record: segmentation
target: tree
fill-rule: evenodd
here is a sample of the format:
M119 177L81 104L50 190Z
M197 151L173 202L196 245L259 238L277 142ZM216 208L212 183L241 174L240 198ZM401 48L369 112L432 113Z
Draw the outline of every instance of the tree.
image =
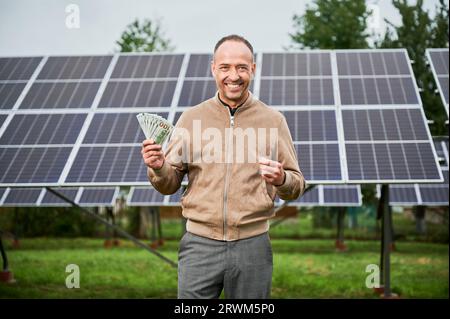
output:
M290 48L338 49L347 49L368 48L367 20L370 14L366 7L365 0L314 0L313 7L307 6L305 14L302 16L294 15L293 19L296 32L290 35L291 39L294 43Z
M447 118L444 108L440 99L434 92L436 87L432 74L427 65L426 56L425 52L427 48L440 47L448 47L448 30L449 26L448 13L448 9L443 0L441 0L434 19L430 18L428 11L424 10L423 5L423 0L417 0L416 4L409 5L407 0L393 0L393 5L399 12L401 16L402 22L401 26L396 26L387 20L388 28L382 40L375 45L380 48L406 48L410 58L414 61L413 66L413 70L419 87L423 89L421 96L424 108L427 118L432 120L436 123L431 128L432 135L439 135L448 134L445 125Z
M170 45L170 40L164 38L161 25L159 21L153 22L149 20L145 20L142 24L136 19L133 23L129 24L126 29L122 34L120 40L115 42L119 45L120 52L144 52L167 51L171 51L175 48Z

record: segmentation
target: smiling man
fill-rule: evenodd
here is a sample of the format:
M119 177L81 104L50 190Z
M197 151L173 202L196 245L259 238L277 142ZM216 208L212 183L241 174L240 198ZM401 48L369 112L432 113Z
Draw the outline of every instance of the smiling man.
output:
M178 298L218 298L223 290L226 298L270 298L273 265L268 220L274 215L273 204L276 195L285 200L293 200L302 194L305 188L305 181L299 167L297 157L290 133L284 116L255 98L248 89L256 70L252 45L239 35L231 35L223 38L216 44L211 69L218 91L215 96L183 112L176 125L176 130L183 133L173 135L165 152L151 140L144 140L142 147L142 156L148 168L148 176L152 185L162 194L172 194L178 190L185 174L188 174L188 186L181 200L183 215L187 220L187 230L180 243L178 277ZM211 145L203 139L207 132L213 129L216 134L216 148L224 154L214 163L192 160L198 155L187 151L195 149L194 144L200 144L200 153ZM251 149L252 139L255 135L260 139L272 141L261 152ZM239 161L234 158L235 153L256 153L258 161ZM237 143L237 135L244 130L248 135L247 143ZM277 134L274 142L269 135L275 130ZM196 129L204 133L195 138ZM270 154L270 159L262 155Z

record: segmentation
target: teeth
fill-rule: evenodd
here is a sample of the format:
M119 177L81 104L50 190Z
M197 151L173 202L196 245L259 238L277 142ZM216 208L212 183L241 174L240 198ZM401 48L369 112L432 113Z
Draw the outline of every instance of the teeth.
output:
M226 85L232 88L237 88L240 86L237 84L228 84Z

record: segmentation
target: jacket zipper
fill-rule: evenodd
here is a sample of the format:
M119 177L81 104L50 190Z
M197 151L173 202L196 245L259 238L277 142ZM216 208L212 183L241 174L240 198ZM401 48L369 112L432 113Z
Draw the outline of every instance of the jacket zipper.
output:
M228 109L226 110L229 112L230 118L230 131L227 142L228 148L226 148L228 152L226 155L226 172L225 181L224 194L223 201L224 199L223 212L223 236L224 240L227 240L226 226L227 214L227 205L228 191L229 167L232 162L230 164L229 154L231 153L230 150L230 139L231 141L231 147L233 147L233 139L234 119L234 115L231 115L231 114ZM239 110L239 109L235 111L235 115Z

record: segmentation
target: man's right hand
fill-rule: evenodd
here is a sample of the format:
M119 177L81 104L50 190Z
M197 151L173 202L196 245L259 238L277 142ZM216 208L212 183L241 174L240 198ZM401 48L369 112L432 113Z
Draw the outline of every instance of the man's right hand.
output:
M163 153L161 145L155 143L153 139L143 140L141 152L144 161L147 166L151 168L156 170L161 169L164 163L165 159L164 153Z

